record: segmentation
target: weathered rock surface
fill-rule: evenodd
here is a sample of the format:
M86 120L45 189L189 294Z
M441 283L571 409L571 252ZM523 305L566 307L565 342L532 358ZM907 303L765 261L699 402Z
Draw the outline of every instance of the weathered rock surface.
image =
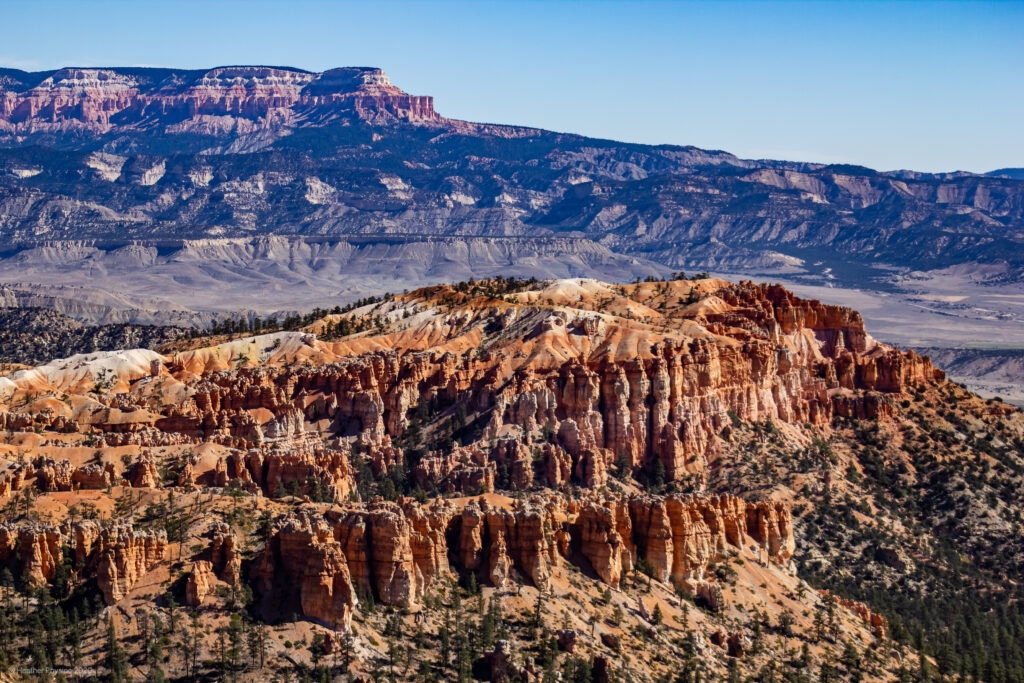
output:
M235 585L239 580L241 568L241 557L236 546L236 539L227 525L222 523L215 526L211 532L210 560L211 568L220 579L229 585Z
M819 592L827 599L834 599L837 604L851 611L859 617L864 623L868 625L876 636L884 639L888 631L888 622L885 617L872 611L864 603L857 601L831 595L827 590L821 589Z
M480 580L503 588L516 574L542 588L563 563L573 561L572 548L578 546L602 581L615 588L623 570L630 570L641 556L651 562L659 580L670 581L697 594L711 583L702 577L708 564L747 547L755 547L772 560L785 565L794 545L789 509L781 503L751 503L729 496L660 498L647 496L588 501L581 506L554 495L517 502L510 507L496 507L483 500L471 499L458 513L450 502L439 500L423 506L408 498L395 503L375 502L364 508L320 514L309 510L278 523L259 565L260 586L266 598L293 582L297 587L303 613L325 623L348 622L360 591L372 593L376 601L395 606L412 607L432 582L450 570L476 573ZM747 528L747 519L775 518L773 533ZM625 518L616 520L609 510L618 510ZM456 565L448 567L448 557L456 558Z
M377 473L402 463L403 453L395 446L411 427L410 413L422 396L430 405L457 401L476 427L473 441L424 453L413 472L421 488L458 492L494 491L496 487L523 489L538 483L561 489L573 482L591 489L605 485L612 468L633 473L660 469L668 481L703 477L735 420L758 422L769 420L827 428L835 415L868 419L893 413L891 398L943 377L926 358L880 345L865 332L860 316L851 310L794 297L780 287L707 280L634 285L620 290L588 281L560 281L515 296L512 303L440 288L404 295L367 312L388 310L392 323L375 336L377 343L319 341L309 337L290 339L286 358L315 358L319 363L241 363L231 369L207 353L189 352L171 359L160 371L192 388L178 400L157 407L143 393L124 392L108 400L110 410L93 410L76 428L100 430L112 444L214 442L236 449L199 476L191 462L178 476L182 485L237 485L275 497L291 492L345 500L355 488L351 448L362 443ZM48 464L35 473L40 486L62 491L87 477L65 462ZM771 509L743 523L777 552L785 552ZM152 458L144 455L127 475L136 486L152 486L158 474ZM473 337L487 353L452 353L449 348ZM666 511L658 509L643 524L664 527ZM28 473L10 473L6 487L21 486ZM657 539L649 551L658 566L668 565L668 556L657 560ZM88 474L93 486L109 479L104 473ZM508 552L515 558L517 539L505 536ZM613 313L590 310L611 299ZM640 313L662 325L656 335ZM576 309L553 307L570 296ZM270 334L256 347L270 354ZM311 434L316 433L337 438L333 444ZM699 302L683 306L684 295ZM618 572L612 557L607 571ZM411 315L428 306L430 314Z
M50 524L29 523L21 525L0 524L0 566L13 563L22 580L29 584L40 584L52 581L62 560L62 551L61 544L63 537L59 528Z
M73 133L100 136L113 131L131 131L156 126L166 135L203 134L218 137L240 132L254 138L261 131L271 135L298 119L319 120L321 125L347 118L386 123L396 122L436 123L442 120L434 111L431 97L410 96L392 85L382 70L366 68L340 68L317 74L292 69L238 66L208 70L66 68L50 73L11 72L0 84L0 132L8 136ZM165 174L164 166L132 167L113 155L96 154L93 164L100 174L132 172L143 185L152 185Z
M192 563L191 569L186 584L186 604L192 607L198 607L202 605L204 599L211 591L212 584L214 580L211 563L205 560L199 560Z
M100 588L108 605L115 604L125 597L148 572L165 559L167 544L166 534L162 531L139 530L127 525L117 525L104 530L100 535L98 543L98 556L97 577Z
M3 237L29 247L15 262L45 263L54 237L71 238L80 254L83 240L110 239L118 245L116 260L142 251L154 257L168 239L251 238L253 231L280 235L302 230L313 236L421 233L440 240L457 231L485 237L492 243L434 261L451 269L451 278L464 277L497 242L526 235L531 240L570 233L587 235L591 249L598 244L671 267L714 267L727 272L813 269L805 260L809 248L829 259L828 277L844 276L837 264L860 261L864 253L880 254L882 262L923 270L962 264L1006 264L997 277L1021 277L1017 243L1024 183L1012 178L967 174L881 173L861 168L800 162L740 159L726 153L683 147L620 144L520 127L473 124L443 119L434 111L432 98L402 93L379 69L343 68L316 74L288 68L240 66L201 70L118 68L70 68L34 73L4 69L0 81L0 145L16 148L0 164L6 217ZM512 248L513 269L542 277L554 276L558 261L539 264ZM62 274L89 285L91 268L68 269L61 260ZM376 269L366 286L393 291ZM232 211L203 210L225 194ZM185 267L179 260L169 262L169 286ZM239 159L239 153L270 149L265 159ZM619 276L636 273L636 265L622 258ZM405 162L382 170L381 153ZM303 301L300 295L280 307L298 307ZM373 178L353 189L352 177ZM268 291L250 292L254 305ZM36 146L51 147L47 156L34 153ZM297 252L316 247L300 242ZM132 243L145 235L154 242Z
M140 457L132 467L129 479L133 488L157 488L160 482L156 462L152 454L147 453Z

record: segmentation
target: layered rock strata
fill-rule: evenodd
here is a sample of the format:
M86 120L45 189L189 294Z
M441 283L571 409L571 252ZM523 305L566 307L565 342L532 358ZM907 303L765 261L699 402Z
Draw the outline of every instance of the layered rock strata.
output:
M61 565L65 562L64 549L69 548L71 568L81 577L95 576L107 604L114 604L122 599L138 584L140 580L166 558L167 540L165 531L136 529L126 523L103 524L94 520L68 521L60 525L26 522L0 524L0 567L8 566L26 583L45 584L54 580Z
M712 582L704 575L706 566L731 554L752 550L786 566L794 549L791 516L786 504L767 502L750 503L731 496L691 497L676 496L593 499L580 503L549 495L504 506L490 505L486 499L472 499L460 509L444 499L423 506L408 498L395 503L375 502L366 507L320 513L309 509L278 522L258 566L257 582L265 600L278 600L288 585L304 614L329 625L348 623L360 596L396 606L414 607L433 582L450 571L475 574L481 580L501 588L514 580L526 581L546 590L554 573L566 563L575 564L615 589L623 576L643 560L656 578L698 594Z
M137 530L128 525L116 525L103 530L98 541L98 562L96 573L99 586L108 605L116 604L129 593L152 568L165 559L167 546L166 534L162 531Z
M701 481L736 423L776 421L827 430L835 416L869 419L893 413L894 398L943 378L928 359L879 344L866 333L860 316L850 309L799 299L780 287L707 280L613 287L590 281L558 281L500 299L444 287L430 288L367 307L349 317L376 321L374 330L333 342L307 335L255 337L242 350L238 344L173 354L152 377L152 358L120 380L126 390L100 396L88 413L81 411L63 427L101 434L108 444L217 443L230 449L210 470L198 471L199 459L190 460L177 474L179 485L237 486L272 497L294 494L345 501L355 489L356 457L366 458L377 475L397 466L408 469L422 490L471 493L542 486L558 489L574 484L598 489L612 473L663 477L667 481ZM10 469L0 475L0 496L33 481L44 490L99 487L119 480L109 465L72 466L66 461ZM152 487L159 475L158 464L146 452L125 475L134 487ZM147 388L153 381L188 387L174 399L161 403ZM25 391L46 391L34 374L23 379ZM411 456L409 438L422 442L424 452ZM0 417L18 423L23 412L0 412ZM67 387L62 375L54 374L53 386Z
M206 70L68 68L42 73L12 72L0 81L0 132L9 135L91 133L98 136L115 130L134 131L158 127L166 135L193 133L218 137L275 130L298 123L321 126L336 120L355 119L380 123L405 122L436 125L444 120L433 110L433 97L409 95L393 85L381 70L370 68L338 68L317 74L294 69L254 66L236 66ZM143 176L138 180L149 185L160 178Z

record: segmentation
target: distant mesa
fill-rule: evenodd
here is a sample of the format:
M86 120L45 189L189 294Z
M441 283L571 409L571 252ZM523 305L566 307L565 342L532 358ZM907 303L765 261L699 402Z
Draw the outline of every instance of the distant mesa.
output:
M987 173L988 176L1001 177L1019 180L1024 180L1024 168L1001 168Z
M233 131L221 121L209 121L210 117L235 119L267 126L319 124L346 118L378 122L443 123L443 119L434 111L432 97L411 95L394 86L383 70L367 67L348 67L313 73L297 69L265 66L227 66L206 70L185 70L154 68L63 68L57 71L29 72L6 69L0 70L0 136L76 130L102 135L116 128L164 128L166 132L199 132L216 135Z

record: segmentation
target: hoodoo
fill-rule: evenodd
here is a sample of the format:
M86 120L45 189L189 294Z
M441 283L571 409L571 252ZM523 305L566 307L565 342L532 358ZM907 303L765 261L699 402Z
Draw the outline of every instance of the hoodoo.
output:
M933 468L916 443L940 443L953 463L963 443L930 426L955 418L959 430L995 430L974 440L1001 455L1024 436L1022 415L1002 404L971 399L922 356L877 342L854 310L797 297L779 286L681 278L616 285L581 278L544 281L502 278L436 286L376 299L255 335L240 333L176 340L154 351L97 352L11 372L0 383L0 425L6 427L0 498L11 518L0 525L0 566L20 585L67 599L94 585L110 615L143 609L194 609L196 621L227 629L238 609L269 627L246 625L256 653L262 628L273 628L291 658L304 633L317 637L316 646L375 660L398 629L443 652L444 624L466 623L471 600L491 664L527 676L530 665L515 648L532 648L543 658L547 640L624 672L670 672L666 662L629 663L622 653L654 642L681 658L699 643L712 670L726 672L730 659L767 666L766 631L784 647L807 644L807 657L825 661L834 645L903 637L902 623L851 590L821 591L864 561L879 565L878 576L897 577L921 560L906 551L909 520L867 483L875 477L926 477ZM871 528L872 545L850 530L848 543L820 538L838 517L855 529ZM512 611L516 646L495 636L504 610ZM896 672L900 658L886 656L878 671ZM972 410L936 408L955 398ZM408 656L431 667L429 649ZM1013 539L994 537L1013 559ZM557 625L559 636L529 636Z

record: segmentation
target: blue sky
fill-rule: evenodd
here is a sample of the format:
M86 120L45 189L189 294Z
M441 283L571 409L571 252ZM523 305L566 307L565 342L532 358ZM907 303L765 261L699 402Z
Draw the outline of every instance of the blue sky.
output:
M636 142L686 144L727 150L741 156L856 163L882 169L985 171L1024 164L1024 2L554 2L361 2L293 1L115 2L0 0L0 66L37 70L69 65L147 65L198 68L227 64L278 64L316 70L345 65L380 66L409 93L434 95L437 111L454 118L528 125Z

